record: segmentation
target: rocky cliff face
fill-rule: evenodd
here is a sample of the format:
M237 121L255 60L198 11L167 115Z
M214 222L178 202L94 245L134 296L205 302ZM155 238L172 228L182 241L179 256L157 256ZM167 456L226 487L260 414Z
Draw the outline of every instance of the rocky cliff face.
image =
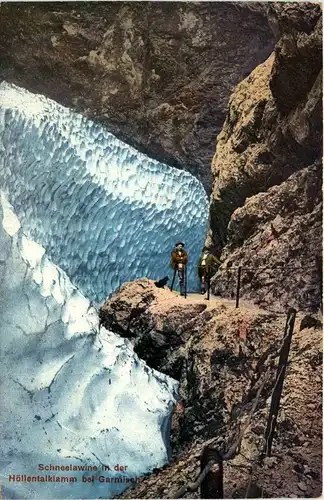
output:
M224 264L213 286L214 292L229 294L235 286L230 275L233 271L233 266L244 265L246 269L243 296L256 298L263 306L272 305L285 307L289 303L301 308L319 307L321 291L317 261L321 260L321 208L322 106L322 16L319 4L269 4L268 11L270 22L278 38L274 53L237 86L230 99L227 117L222 131L218 136L216 153L212 165L214 181L211 203L211 233L208 238L208 243L217 253L223 251ZM304 170L300 175L295 173Z
M149 155L179 168L186 168L202 181L207 191L211 190L210 164L215 150L215 141L225 118L229 96L235 85L272 52L274 45L274 39L263 8L252 9L243 4L228 3L154 2L95 2L69 3L9 3L1 5L0 54L1 62L0 77L35 92L41 93L104 123L110 131Z
M131 339L137 352L150 365L180 380L180 398L173 416L171 435L173 457L170 464L154 472L151 477L141 479L135 488L123 493L123 498L174 498L174 492L184 484L194 481L199 474L199 462L201 449L212 440L221 449L227 449L236 439L250 412L262 379L269 368L270 376L262 391L255 413L243 439L241 449L235 458L224 465L225 498L244 498L255 495L259 497L316 496L321 492L321 404L318 397L321 389L321 354L322 348L320 324L318 320L297 316L290 356L290 363L285 381L272 457L261 466L256 462L264 444L263 440L275 378L279 347L282 341L286 315L261 310L246 302L237 310L233 302L216 298L208 302L196 296L180 297L169 291L156 288L152 280L143 279L124 284L120 291L103 305L100 312L102 324ZM185 498L199 498L199 492L185 494Z
M228 112L224 126L217 139L217 148L212 164L214 179L211 212L211 225L216 249L222 248L227 242L227 226L231 215L237 207L242 206L245 199L287 179L291 174L313 163L322 154L322 80L321 76L322 60L322 17L320 5L309 4L286 4L278 6L270 3L268 14L276 28L279 38L274 52L267 61L259 66L244 80L238 85L230 98Z
M243 206L234 211L227 229L228 243L223 250L224 265L222 270L213 281L213 289L215 293L224 296L232 296L236 292L238 265L242 266L240 295L246 299L250 299L261 306L276 310L287 310L289 306L316 311L321 307L321 290L322 206L322 170L320 162L292 175L284 182L248 199Z

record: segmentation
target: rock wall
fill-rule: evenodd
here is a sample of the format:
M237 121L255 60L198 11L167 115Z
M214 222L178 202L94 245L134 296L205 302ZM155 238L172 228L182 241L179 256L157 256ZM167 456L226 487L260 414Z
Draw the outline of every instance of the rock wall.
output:
M315 311L320 308L322 295L320 276L321 272L322 232L322 169L319 162L294 174L282 183L271 188L266 192L248 198L243 207L237 209L232 215L228 228L228 242L223 252L224 264L223 269L214 280L213 289L215 293L224 296L235 296L237 282L238 264L242 265L241 284L241 296L254 302L261 306L278 310L282 309L286 310L290 307Z
M237 83L270 54L274 46L274 39L263 8L252 9L244 4L208 2L92 2L80 3L68 2L64 3L9 3L1 5L0 32L0 78L45 95L102 122L117 136L149 155L179 168L187 169L201 180L207 191L211 191L210 165L215 148L215 140L223 124L230 94Z
M221 267L218 283L213 285L214 292L230 295L232 284L225 284L229 266L236 264L252 265L251 252L262 252L261 266L272 267L272 246L257 241L260 227L251 223L253 216L248 211L257 209L263 212L262 197L248 204L239 216L235 210L244 206L245 200L287 180L291 175L319 161L322 155L322 31L321 5L312 3L249 3L105 2L93 3L6 4L1 7L0 55L2 59L0 77L37 92L41 92L106 124L113 133L148 154L178 167L187 169L199 178L209 193L213 177L208 243L218 255L224 248L223 259L230 259ZM289 265L298 268L307 261L307 267L301 272L310 274L305 285L299 280L300 287L285 290L281 299L267 279L253 279L253 286L261 295L252 297L264 305L295 303L297 307L313 307L319 296L309 302L309 290L318 289L318 274L313 264L321 252L320 243L309 245L305 256L300 249L289 253ZM270 218L266 213L260 215L272 228L278 224L274 210L281 211L280 192L272 191L277 198L272 204L268 196L265 200L273 206ZM313 213L314 205L310 202L297 210L306 210L305 220L316 220L314 228L320 227L321 211ZM291 245L301 249L302 235L297 227ZM281 224L290 224L295 208L291 203L289 217L281 215ZM245 240L246 224L250 227L249 238L253 236L253 247ZM322 172L310 174L314 182L320 182ZM219 130L216 153L210 169L216 135ZM231 250L244 244L244 251L230 255ZM226 120L221 131L231 92L240 80L230 99ZM248 285L242 290L249 297L254 296ZM296 177L291 183L304 182L304 177ZM265 61L275 45L274 35L276 39L275 52ZM281 232L289 233L289 227L281 227ZM287 264L286 260L278 256L280 263ZM260 62L265 60L262 64L249 73Z
M229 275L229 268L240 265L254 268L245 274L246 285L243 289L243 296L259 301L263 306L272 305L285 307L289 303L301 308L312 308L319 305L321 292L317 261L321 259L321 212L322 104L322 15L320 5L308 3L279 5L271 2L268 6L268 17L278 40L273 54L237 86L230 99L227 117L222 132L218 135L216 152L212 164L214 180L210 216L210 231L207 241L217 254L223 250L222 259L224 263L213 285L214 293L231 294L235 285ZM293 270L280 275L287 264ZM299 176L295 173L304 169L304 173ZM277 187L264 194L272 185ZM296 198L292 199L291 192L295 192ZM310 168L315 161L316 167Z

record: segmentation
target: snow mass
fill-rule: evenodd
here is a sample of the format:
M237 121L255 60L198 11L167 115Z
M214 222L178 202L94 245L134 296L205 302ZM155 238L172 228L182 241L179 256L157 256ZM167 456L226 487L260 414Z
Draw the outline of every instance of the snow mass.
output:
M169 266L170 252L177 240L183 240L189 253L189 289L197 286L196 264L206 233L208 206L206 194L200 182L189 174L152 160L116 138L101 126L44 97L3 82L0 86L0 324L1 397L0 422L0 478L3 498L108 498L122 491L129 483L100 483L99 476L134 478L168 461L170 416L177 397L177 382L149 368L133 351L131 343L98 326L96 303L104 301L121 283L144 276L157 279L171 273ZM50 475L77 476L77 483L9 481L10 476L45 476L45 471L39 471L39 464L97 466L99 471L46 472ZM127 465L127 471L102 471L103 464L113 467L117 463ZM82 477L93 477L94 482L82 482Z
M2 83L0 87L0 183L21 222L26 235L46 248L49 257L67 273L72 282L91 300L102 302L124 282L142 277L157 279L173 274L169 267L171 249L178 240L185 241L185 249L189 252L188 289L199 289L196 266L206 233L208 213L208 200L202 184L188 172L173 168L145 156L116 138L101 126L40 95L35 95L13 85Z
M0 423L0 478L3 498L108 498L121 491L131 483L99 483L99 476L133 478L164 464L168 458L168 437L171 411L175 402L177 383L172 379L150 368L138 358L129 342L98 326L97 312L88 300L73 286L65 273L47 258L45 249L25 236L10 205L2 192L0 211L0 336L1 390ZM112 467L111 472L45 472L50 475L77 477L77 483L66 483L9 481L9 475L46 476L37 469L39 464L74 465L96 465L100 469L103 463ZM112 469L116 463L127 465L127 470L119 473ZM92 477L96 476L94 482L82 483L82 476Z

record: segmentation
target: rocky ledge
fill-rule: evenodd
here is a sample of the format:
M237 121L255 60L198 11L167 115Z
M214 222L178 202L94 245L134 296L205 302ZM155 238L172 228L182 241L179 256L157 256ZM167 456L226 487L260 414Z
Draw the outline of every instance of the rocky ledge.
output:
M301 310L316 311L320 309L322 297L322 178L322 167L319 161L314 164L289 177L286 181L246 200L244 206L234 211L227 229L228 242L222 254L223 264L219 272L212 281L212 288L215 294L230 297L235 293L237 281L238 266L241 266L241 296L256 303L262 307L284 311L290 306Z
M261 465L256 462L263 446L271 395L275 380L278 351L282 341L286 315L263 310L243 301L239 309L235 309L235 302L214 297L208 302L195 295L182 298L167 289L158 289L150 279L140 279L123 285L119 291L101 307L101 323L119 334L133 339L136 352L150 365L180 381L179 401L173 415L171 434L173 456L170 463L163 468L155 470L151 476L141 478L134 489L128 490L121 496L125 498L173 498L176 490L199 476L200 454L205 445L212 442L222 449L226 449L235 441L248 417L265 373L269 373L250 423L247 428L239 451L233 460L226 462L224 468L225 498L240 498L256 496L273 497L313 497L321 494L321 472L322 426L320 394L322 382L322 344L319 318L297 315L280 408L272 455ZM197 491L183 496L190 498L200 497Z

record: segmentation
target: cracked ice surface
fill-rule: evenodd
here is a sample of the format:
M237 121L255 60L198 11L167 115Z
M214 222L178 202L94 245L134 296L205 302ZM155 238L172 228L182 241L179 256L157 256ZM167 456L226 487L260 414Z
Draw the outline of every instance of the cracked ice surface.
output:
M116 138L99 125L42 96L32 94L13 85L2 83L0 87L0 179L27 236L44 246L50 258L67 272L71 280L89 298L96 301L102 301L122 283L143 276L156 279L171 273L169 265L170 251L178 239L184 241L189 252L189 270L188 277L189 289L197 287L196 262L205 238L208 213L208 201L201 183L189 173L175 169L151 159Z
M27 238L5 197L1 193L0 214L0 359L2 369L0 375L1 398L0 413L0 480L4 498L89 498L110 497L127 487L124 483L82 483L82 475L93 476L97 472L46 472L51 475L77 477L78 483L8 482L9 475L47 475L37 470L39 464L70 465L114 465L118 463L128 465L127 473L101 472L104 476L137 476L165 463L167 459L167 446L169 419L177 385L172 379L149 368L137 358L128 342L103 329L99 333L97 313L88 300L73 286L65 273L47 258L44 248Z

